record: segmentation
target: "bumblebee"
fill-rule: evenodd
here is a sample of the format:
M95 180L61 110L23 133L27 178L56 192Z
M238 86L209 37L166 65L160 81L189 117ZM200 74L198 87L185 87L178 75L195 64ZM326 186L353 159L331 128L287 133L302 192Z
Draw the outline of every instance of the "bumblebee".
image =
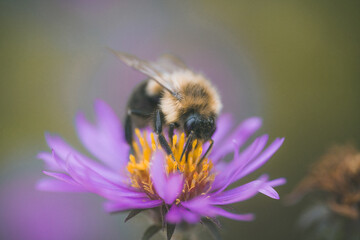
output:
M179 59L171 55L163 55L157 61L151 62L140 59L132 55L112 50L117 57L125 64L145 74L148 78L137 86L133 91L129 99L127 106L127 113L125 121L125 139L132 147L133 137L133 128L143 128L147 126L152 126L158 137L159 142L166 153L174 158L169 144L164 136L163 131L164 126L168 127L169 142L173 140L174 129L178 129L186 133L187 139L181 159L186 151L191 147L191 142L195 139L202 142L210 142L209 147L203 157L206 157L210 151L214 142L211 138L216 129L216 119L222 108L222 104L218 92L208 79L201 74L189 70L185 64Z

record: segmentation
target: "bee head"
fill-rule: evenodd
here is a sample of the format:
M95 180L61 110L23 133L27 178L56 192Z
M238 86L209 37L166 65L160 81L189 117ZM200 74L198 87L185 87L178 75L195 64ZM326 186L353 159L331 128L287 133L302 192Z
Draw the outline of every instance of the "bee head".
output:
M204 117L197 113L191 113L185 118L184 125L184 129L187 136L189 135L191 131L193 132L194 136L194 138L206 141L210 139L215 131L216 130L215 119L215 118L211 116L209 117Z

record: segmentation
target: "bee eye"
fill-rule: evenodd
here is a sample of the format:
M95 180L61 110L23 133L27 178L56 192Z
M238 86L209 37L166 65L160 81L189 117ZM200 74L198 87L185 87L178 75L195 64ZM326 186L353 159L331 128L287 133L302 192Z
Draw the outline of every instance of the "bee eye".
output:
M190 134L188 133L192 132L190 131L194 129L194 125L196 121L197 120L193 117L191 117L187 119L184 125L184 129L186 134Z

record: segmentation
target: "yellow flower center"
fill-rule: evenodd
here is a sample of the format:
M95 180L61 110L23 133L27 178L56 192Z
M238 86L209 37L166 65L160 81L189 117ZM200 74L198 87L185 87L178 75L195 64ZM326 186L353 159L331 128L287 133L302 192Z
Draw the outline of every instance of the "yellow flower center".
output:
M196 140L193 141L191 150L180 160L186 140L184 133L179 136L174 134L171 148L175 158L175 162L169 154L165 157L166 166L165 168L168 175L172 173L181 173L184 178L184 185L181 193L176 200L177 205L181 201L188 200L196 196L207 193L211 189L211 185L215 177L214 173L210 172L213 166L212 161L205 157L201 162L202 144ZM138 128L135 132L138 139L138 143L134 141L133 144L134 153L129 156L130 161L127 166L127 169L130 174L131 183L132 187L136 188L145 193L152 199L159 199L155 189L154 188L150 174L150 169L152 154L162 147L156 142L153 133L150 134L150 140L149 142L146 130L142 134Z

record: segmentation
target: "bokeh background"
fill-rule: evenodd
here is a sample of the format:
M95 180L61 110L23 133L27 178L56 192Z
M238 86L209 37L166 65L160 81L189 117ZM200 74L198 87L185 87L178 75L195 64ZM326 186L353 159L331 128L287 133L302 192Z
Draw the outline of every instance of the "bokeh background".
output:
M272 178L284 176L288 179L287 185L278 188L281 196L288 194L306 173L310 165L332 145L352 142L360 146L360 97L360 26L360 1L211 1L118 1L112 0L18 1L2 0L0 4L0 230L0 239L139 239L148 224L140 219L124 224L124 215L109 215L102 210L102 199L89 194L81 195L37 192L33 186L42 176L42 162L35 157L38 152L47 149L44 139L44 131L59 133L75 146L81 148L74 130L73 119L77 110L82 109L92 117L92 104L96 98L105 99L123 119L125 105L131 89L142 79L142 75L125 67L108 51L107 47L135 54L146 59L154 59L159 55L170 52L180 56L192 68L202 72L211 79L220 91L225 106L223 111L233 113L237 121L256 115L265 119L261 132L268 132L271 137L286 136L285 144L265 166L249 178L254 178L267 171ZM284 202L259 196L235 206L239 211L256 213L257 219L250 223L238 222L222 219L224 239L303 239L304 235L295 225L305 205L285 206Z

